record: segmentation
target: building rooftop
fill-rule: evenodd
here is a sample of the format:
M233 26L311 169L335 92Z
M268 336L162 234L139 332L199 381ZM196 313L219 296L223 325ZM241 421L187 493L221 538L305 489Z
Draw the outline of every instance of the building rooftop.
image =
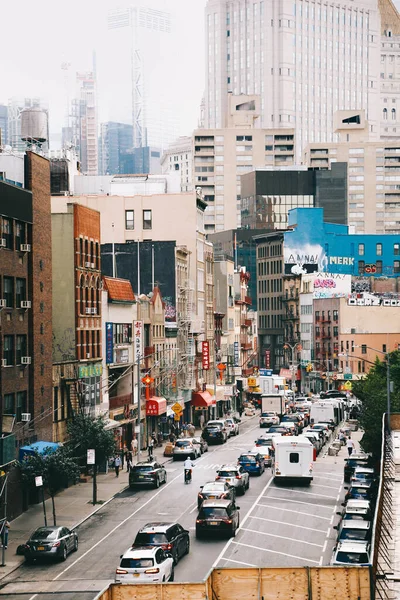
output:
M394 4L391 0L379 0L378 4L381 17L381 33L385 34L386 31L390 30L393 35L400 35L400 16Z
M109 301L114 302L134 303L136 300L131 284L129 280L122 279L109 277L103 277L104 286L108 293L108 297Z

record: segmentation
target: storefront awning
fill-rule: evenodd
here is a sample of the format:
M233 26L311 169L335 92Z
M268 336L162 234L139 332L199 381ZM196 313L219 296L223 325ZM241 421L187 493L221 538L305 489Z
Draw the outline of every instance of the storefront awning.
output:
M203 391L205 392L195 392L192 394L192 398L191 405L195 407L206 408L211 407L209 406L215 405L215 401L214 401L212 396L211 395L208 391Z
M104 423L104 429L108 431L109 430L114 429L120 426L120 422L117 421L112 419L105 419Z
M146 416L158 416L166 413L167 409L167 402L166 398L153 396L146 401Z

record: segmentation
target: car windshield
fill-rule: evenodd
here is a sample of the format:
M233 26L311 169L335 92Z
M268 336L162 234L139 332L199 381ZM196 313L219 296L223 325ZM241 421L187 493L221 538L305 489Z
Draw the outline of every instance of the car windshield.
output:
M288 422L296 422L298 421L298 417L296 416L284 416L282 420Z
M340 535L340 540L361 540L363 541L367 540L368 535L368 531L367 530L359 529L349 529L345 528L347 529L343 529Z
M225 485L227 484L221 483L211 483L204 486L202 492L214 492L225 491Z
M252 455L241 455L239 460L241 461L239 462L256 462L256 457Z
M151 471L155 468L151 465L142 465L138 466L134 466L133 468L133 471L139 471L137 472L146 471Z
M31 536L31 539L52 540L57 539L58 534L59 530L55 530L43 528L39 528L41 529L37 529Z
M218 422L210 422L206 425L209 427L216 428L222 428L223 426L223 424Z
M227 512L225 508L219 507L205 507L203 508L202 508L199 514L199 518L201 519L220 518L226 518L227 516Z
M135 539L135 545L143 545L162 544L168 542L167 537L165 533L160 533L142 532L138 533Z
M147 568L152 567L154 563L152 558L122 558L121 560L120 567L123 568L132 568L130 569L139 568Z
M227 476L228 478L236 476L237 472L236 470L222 470L217 472L220 477L226 478Z
M275 415L274 413L270 412L262 412L261 416L264 417L274 417Z
M256 442L257 446L268 446L272 445L272 443L271 439L259 438Z
M191 441L187 440L178 440L175 445L179 448L179 447L183 448L185 447L189 447L191 445Z
M369 562L367 553L363 552L342 552L338 551L336 558L337 562L343 563L354 564L364 564Z

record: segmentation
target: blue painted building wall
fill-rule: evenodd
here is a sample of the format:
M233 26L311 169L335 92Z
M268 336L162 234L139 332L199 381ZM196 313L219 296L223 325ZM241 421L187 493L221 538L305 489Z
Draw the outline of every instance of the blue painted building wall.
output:
M320 272L337 273L354 275L400 277L400 236L395 234L349 234L347 225L339 225L323 222L323 208L296 208L289 211L288 223L293 229L284 233L284 251L285 273Z

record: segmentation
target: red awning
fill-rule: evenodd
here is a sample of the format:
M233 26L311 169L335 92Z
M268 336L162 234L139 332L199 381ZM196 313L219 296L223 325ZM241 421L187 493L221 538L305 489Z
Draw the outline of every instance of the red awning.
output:
M207 408L210 406L215 404L215 402L213 398L208 391L203 391L205 392L194 392L192 395L191 405L195 407Z
M167 400L162 397L156 397L154 396L146 401L146 416L158 416L166 413L167 409Z

